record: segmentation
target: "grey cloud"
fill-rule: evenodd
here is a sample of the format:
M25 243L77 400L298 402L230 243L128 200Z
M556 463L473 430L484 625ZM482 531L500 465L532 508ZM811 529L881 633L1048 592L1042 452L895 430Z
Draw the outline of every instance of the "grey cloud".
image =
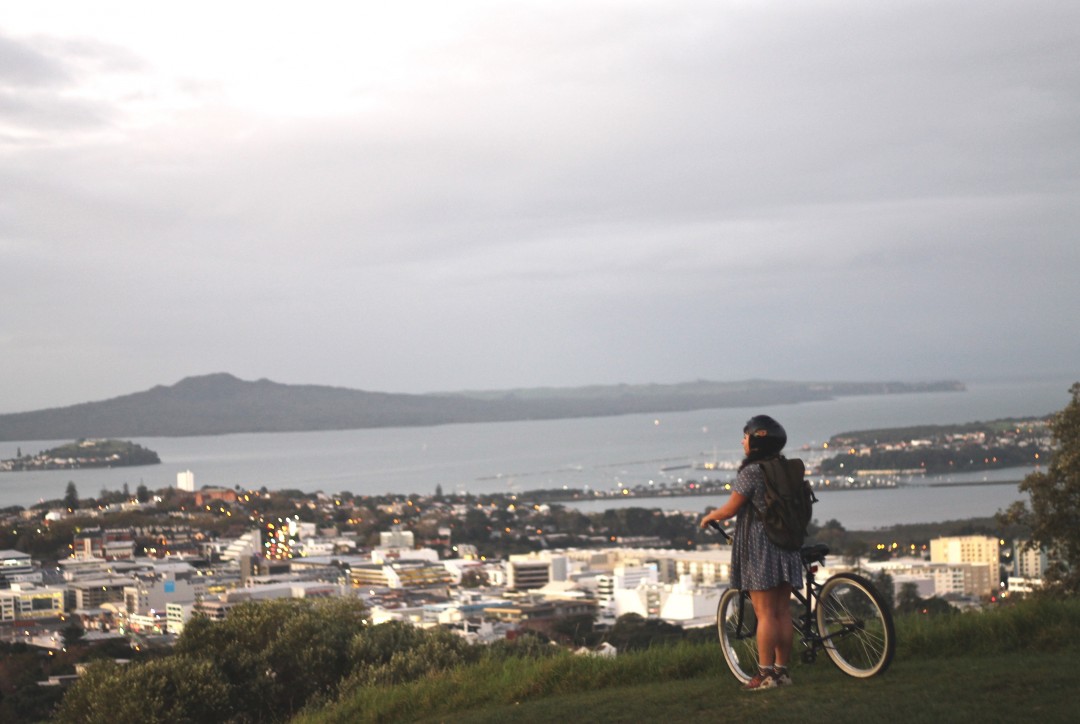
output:
M131 136L6 155L1 171L0 252L20 273L0 290L0 343L20 385L44 369L60 403L117 394L203 372L403 391L760 376L835 379L959 377L1074 368L1080 346L1045 309L1080 310L1073 274L1080 261L1074 242L1080 64L1074 63L1079 12L1072 4L1038 3L1032 8L993 2L877 5L854 3L725 7L704 3L581 16L578 23L545 6L514 24L505 9L455 43L431 51L428 81L408 90L373 82L341 90L373 97L372 109L334 118L265 119L224 106L211 79L193 81L208 103ZM68 73L138 71L138 59L88 60L85 47L54 52ZM19 87L10 108L63 118L63 98ZM87 107L85 123L105 122L119 109ZM79 314L104 321L88 328Z
M0 34L0 121L19 131L20 136L30 135L31 141L10 134L6 145L15 148L40 141L46 133L104 128L116 118L116 110L106 101L81 97L75 91L88 76L113 73L132 73L146 68L141 60L128 51L89 39L64 40L46 37L16 38Z
M38 50L27 42L13 39L0 34L0 85L10 87L32 87L64 85L71 82L71 77L63 63L56 61Z
M91 128L103 126L111 114L108 109L97 103L76 100L60 99L32 92L11 92L0 90L0 118L10 124L39 133L43 131L58 131Z

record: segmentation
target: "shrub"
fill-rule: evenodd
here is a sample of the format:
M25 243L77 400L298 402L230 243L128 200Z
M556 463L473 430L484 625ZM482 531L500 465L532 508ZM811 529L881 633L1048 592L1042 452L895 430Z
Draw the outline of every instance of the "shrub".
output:
M231 715L228 688L217 668L209 661L192 659L182 656L175 656L136 665L122 666L109 662L94 663L64 697L56 721L83 724L201 724L205 722L224 721Z

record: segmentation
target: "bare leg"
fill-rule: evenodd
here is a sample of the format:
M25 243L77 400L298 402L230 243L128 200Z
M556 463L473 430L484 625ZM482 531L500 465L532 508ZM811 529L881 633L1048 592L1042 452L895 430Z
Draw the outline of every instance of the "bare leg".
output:
M789 661L793 643L794 632L790 609L791 587L789 583L784 583L775 589L771 589L775 592L773 611L776 618L776 625L777 635L776 639L775 664L786 667Z
M759 665L763 667L770 667L775 664L787 666L793 641L793 631L789 605L791 586L785 583L777 587L762 591L751 591L750 595L758 621L757 628L757 637Z

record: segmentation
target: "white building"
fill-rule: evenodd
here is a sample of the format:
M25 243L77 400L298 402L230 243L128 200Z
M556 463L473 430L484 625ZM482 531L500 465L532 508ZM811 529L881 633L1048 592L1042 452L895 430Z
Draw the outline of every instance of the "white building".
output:
M601 574L596 577L596 598L602 602L614 600L616 591L635 589L643 582L655 584L659 582L657 566L653 564L649 564L638 566L618 564L611 574Z
M261 534L259 530L253 530L230 542L224 550L220 553L221 559L227 561L232 560L239 561L243 559L262 552Z
M13 549L0 550L0 589L15 583L42 583L42 572L36 569L30 555Z
M194 474L189 470L177 473L177 488L180 490L190 492L194 492Z
M124 603L128 616L152 616L156 614L165 614L168 603L191 603L205 595L206 587L202 582L177 579L172 575L163 579L147 581L139 579L124 588Z
M1014 563L1013 574L1017 577L1033 579L1042 578L1046 571L1049 563L1049 557L1043 549L1029 547L1024 541L1014 541Z
M575 566L565 552L555 553L548 551L511 555L502 567L505 578L498 575L489 576L492 585L503 585L507 588L519 591L541 588L552 582L567 582L573 577L572 572Z
M378 548L384 550L402 549L407 550L412 549L415 545L415 538L412 531L402 530L399 526L395 526L389 531L379 532L380 542Z
M168 633L178 635L182 633L187 621L189 621L194 611L195 606L195 602L171 602L166 604L166 629Z
M613 600L615 617L635 612L645 618L657 619L685 627L693 627L714 624L722 588L696 586L690 575L683 575L676 584L660 584L643 580L636 588L615 590Z
M1030 578L1026 577L1010 576L1007 580L1008 589L1010 594L1014 593L1019 594L1028 594L1043 588L1044 582L1041 578Z

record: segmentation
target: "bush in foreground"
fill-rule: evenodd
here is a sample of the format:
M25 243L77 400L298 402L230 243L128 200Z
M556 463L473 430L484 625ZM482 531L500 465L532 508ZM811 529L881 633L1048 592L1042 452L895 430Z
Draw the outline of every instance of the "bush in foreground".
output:
M97 663L64 699L58 720L66 722L283 722L303 711L296 721L307 723L408 720L423 717L452 717L455 713L612 689L712 677L723 681L730 678L714 638L705 645L687 642L623 653L612 659L578 656L530 637L486 647L468 644L445 630L422 630L400 623L366 626L358 603L340 600L319 602L285 601L238 607L224 623L200 622L185 632L174 656L141 664ZM941 616L908 615L897 618L898 660L1080 650L1080 599L1058 600L1040 598L984 612Z

